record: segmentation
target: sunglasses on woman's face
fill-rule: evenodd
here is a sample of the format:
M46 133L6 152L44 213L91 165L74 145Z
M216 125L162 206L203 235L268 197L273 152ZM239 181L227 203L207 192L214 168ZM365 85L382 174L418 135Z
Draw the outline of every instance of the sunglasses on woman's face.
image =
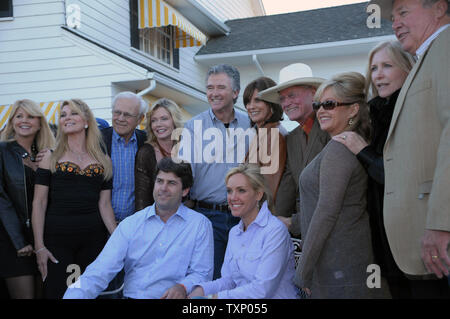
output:
M314 111L318 111L322 106L325 110L331 110L338 106L352 105L356 102L339 102L331 100L327 100L329 101L319 102L313 102L312 106Z

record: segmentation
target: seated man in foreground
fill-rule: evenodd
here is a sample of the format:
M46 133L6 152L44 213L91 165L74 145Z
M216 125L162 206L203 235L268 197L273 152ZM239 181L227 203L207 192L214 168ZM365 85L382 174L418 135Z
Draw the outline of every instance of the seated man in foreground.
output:
M171 299L184 298L191 292L193 283L212 280L213 270L213 235L211 222L204 216L188 208L182 204L182 198L186 197L193 182L192 172L189 164L176 164L169 158L163 158L157 165L156 179L153 193L155 204L137 212L120 223L95 261L87 267L86 271L80 276L78 280L67 289L63 299L94 299L107 287L109 282L123 267L125 271L124 287L123 294L126 299Z

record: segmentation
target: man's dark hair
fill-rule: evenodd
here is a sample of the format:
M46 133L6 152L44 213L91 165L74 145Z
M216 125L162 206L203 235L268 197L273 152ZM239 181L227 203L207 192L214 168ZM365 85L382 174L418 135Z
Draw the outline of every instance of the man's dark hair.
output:
M187 162L175 163L170 157L163 157L157 164L156 175L161 171L168 173L172 173L181 179L182 183L182 190L189 188L193 185L193 177L191 168L190 164L186 163Z

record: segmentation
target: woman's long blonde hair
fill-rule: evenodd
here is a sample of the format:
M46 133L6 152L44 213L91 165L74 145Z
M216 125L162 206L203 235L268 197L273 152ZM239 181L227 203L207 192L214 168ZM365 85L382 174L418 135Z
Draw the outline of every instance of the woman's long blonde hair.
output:
M35 137L34 140L35 145L38 151L48 148L48 149L52 149L55 145L55 138L49 126L45 117L37 103L31 100L27 99L23 99L21 100L17 100L13 105L6 125L0 136L0 141L12 141L16 140L15 135L13 124L13 119L18 109L21 108L30 115L35 117L39 117L40 121L40 128Z
M92 157L102 165L104 169L104 176L105 180L111 178L113 174L112 169L112 163L109 157L103 150L107 148L104 145L94 116L88 105L83 101L79 99L71 99L63 102L61 106L61 110L67 105L74 111L79 113L87 122L88 128L85 129L86 139L86 149L89 155ZM53 173L56 169L57 161L62 157L65 152L69 150L68 145L68 139L61 126L59 126L56 141L56 147L52 155L51 162L51 170Z
M162 98L153 103L146 115L146 119L147 119L145 128L148 137L146 143L156 143L156 137L153 132L151 128L151 117L158 108L164 108L171 116L172 120L174 124L174 130L178 128L182 128L183 126L182 113L180 107L173 101L166 98Z

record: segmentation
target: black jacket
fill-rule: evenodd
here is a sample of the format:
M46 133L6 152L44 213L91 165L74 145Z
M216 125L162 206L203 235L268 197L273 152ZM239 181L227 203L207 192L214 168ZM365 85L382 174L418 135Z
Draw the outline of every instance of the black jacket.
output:
M113 131L113 127L109 127L102 130L101 130L103 141L105 145L107 148L107 154L111 157L112 137ZM144 144L147 138L147 136L146 132L138 129L136 129L135 132L137 141L138 149Z
M384 275L388 277L397 277L402 276L402 272L400 271L393 258L384 228L383 210L384 188L384 174L383 151L396 102L400 89L391 95L388 99L377 97L369 101L371 122L373 130L371 143L356 155L358 159L366 169L369 176L367 198L368 209L370 220L372 241L376 263L380 266Z
M30 216L29 211L26 191L25 170L23 163L22 156L26 151L20 145L15 142L0 142L0 219L10 238L15 248L18 250L32 243Z

